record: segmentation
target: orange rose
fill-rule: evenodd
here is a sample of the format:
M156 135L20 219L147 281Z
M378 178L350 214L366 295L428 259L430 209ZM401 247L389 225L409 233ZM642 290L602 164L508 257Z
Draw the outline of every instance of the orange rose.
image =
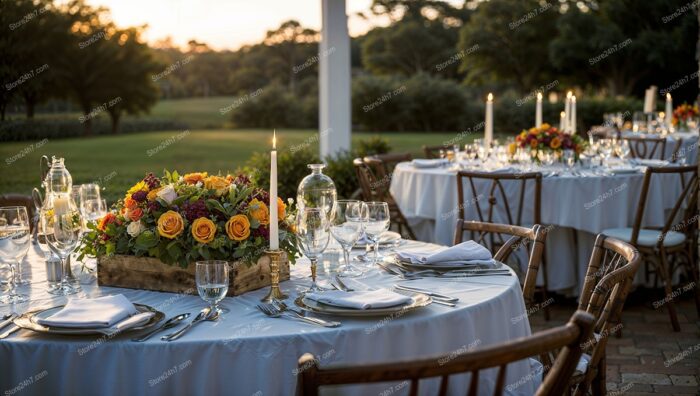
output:
M116 215L110 212L111 213L108 213L102 218L98 224L97 228L102 231L104 231L109 224L113 223L116 219Z
M164 188L162 187L158 187L158 188L151 190L147 195L147 200L150 202L155 201L157 197L158 192Z
M246 215L240 214L234 216L229 219L225 225L226 232L230 239L238 241L244 240L248 238L250 234L250 223Z
M184 227L184 222L180 214L174 211L170 210L160 216L157 222L158 233L162 236L169 239L174 239L183 231Z
M124 207L126 207L128 209L133 209L137 207L138 206L138 202L137 202L129 196L124 199Z
M209 219L204 217L201 217L194 220L192 224L191 232L193 236L196 241L205 244L210 242L214 239L216 232L216 226L214 222Z
M143 211L141 208L137 207L133 209L132 209L127 212L127 217L132 221L139 221L143 215Z
M226 178L219 176L210 176L204 179L204 187L210 190L215 190L216 196L222 196L228 189L230 182L226 180Z
M267 206L262 202L257 199L252 199L249 204L249 213L251 217L259 222L260 224L265 225L269 225L269 210Z
M193 173L190 173L183 176L184 181L188 184L195 184L198 182L202 181L208 176L208 172L197 172Z
M558 137L554 137L550 142L550 147L555 150L561 147L561 141Z
M278 220L283 220L286 214L286 205L282 199L278 197L277 205L278 211Z

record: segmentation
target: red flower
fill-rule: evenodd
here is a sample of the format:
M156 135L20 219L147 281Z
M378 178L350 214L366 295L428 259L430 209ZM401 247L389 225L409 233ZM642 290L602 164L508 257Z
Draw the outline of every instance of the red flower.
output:
M102 231L104 231L108 225L115 222L116 220L116 215L110 212L105 215L100 221L97 228Z

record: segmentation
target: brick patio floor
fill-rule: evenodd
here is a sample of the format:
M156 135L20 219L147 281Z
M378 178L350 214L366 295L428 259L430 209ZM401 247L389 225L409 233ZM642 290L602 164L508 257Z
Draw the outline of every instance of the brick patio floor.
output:
M685 293L675 300L682 332L673 332L667 310L663 306L657 309L653 309L653 302L663 298L662 293L647 289L640 289L632 293L628 298L623 315L622 338L610 337L607 347L607 382L609 395L700 395L700 324L691 293ZM547 322L541 312L534 313L530 318L533 332L565 323L576 308L576 300L554 296L554 302L550 307L551 320Z

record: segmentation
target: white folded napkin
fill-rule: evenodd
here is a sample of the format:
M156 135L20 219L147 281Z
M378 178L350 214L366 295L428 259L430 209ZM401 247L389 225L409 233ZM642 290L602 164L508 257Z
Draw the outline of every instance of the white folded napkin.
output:
M470 240L437 252L432 252L428 253L401 251L396 253L397 257L402 261L414 264L433 264L463 266L467 265L496 266L497 262L493 258L491 253L488 249L474 241Z
M113 326L108 328L99 329L100 332L107 335L110 335L123 332L131 328L140 326L146 324L156 313L148 311L146 312L142 312L132 316L126 318L117 323Z
M411 161L412 165L417 168L434 168L443 166L449 163L449 159L415 159Z
M412 301L411 297L407 296L385 289L377 289L379 290L346 292L344 291L325 291L317 293L309 293L304 297L325 304L340 307L358 309L366 309L391 307L410 303Z
M120 294L89 299L73 299L69 300L65 307L47 318L38 319L39 323L46 326L52 326L77 328L111 327L126 318L135 315L139 313L135 306L124 296Z

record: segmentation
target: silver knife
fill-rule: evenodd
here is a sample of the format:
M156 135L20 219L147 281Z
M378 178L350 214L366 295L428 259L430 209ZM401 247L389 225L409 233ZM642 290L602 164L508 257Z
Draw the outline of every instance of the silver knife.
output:
M22 328L18 326L13 324L14 327L9 329L0 335L0 340L8 337L8 336L21 329Z
M342 291L349 292L354 291L354 289L349 288L341 281L339 276L337 274L334 278L334 279Z
M459 298L449 296L424 289L416 288L398 284L394 284L394 288L400 289L422 293L450 302L455 302L459 301Z
M10 314L10 316L4 319L7 319L1 322L0 323L0 330L1 330L9 325L13 323L17 316L16 314Z
M166 341L171 341L175 340L180 337L193 326L198 323L204 320L208 317L211 312L209 308L206 308L199 312L199 313L195 318L184 327L176 332L161 337L161 340Z
M145 341L155 334L161 331L177 326L182 320L187 319L190 315L190 313L185 313L174 316L166 321L162 325L140 337L131 339L135 342L141 342Z

